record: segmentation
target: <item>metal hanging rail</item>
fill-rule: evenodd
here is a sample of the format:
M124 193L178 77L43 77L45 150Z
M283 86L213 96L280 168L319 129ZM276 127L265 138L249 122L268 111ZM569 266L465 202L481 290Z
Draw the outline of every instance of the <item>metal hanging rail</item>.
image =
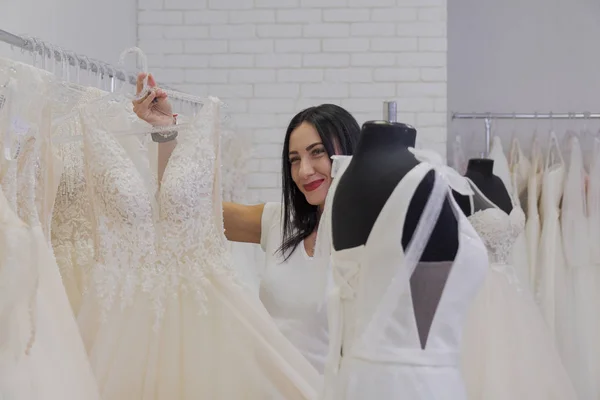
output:
M594 119L600 119L600 113L582 112L578 112L556 113L552 112L546 113L539 113L536 112L532 113L452 113L452 119L471 119L484 120L485 126L485 142L486 150L485 157L489 155L491 143L491 124L492 120L504 119L502 120L510 119L515 120L519 119L524 120L530 120L547 119L551 120Z
M94 73L99 73L104 75L111 79L115 78L121 81L125 81L135 86L137 79L137 74L129 73L120 68L116 67L104 62L97 60L62 49L58 47L44 42L36 38L22 37L0 29L0 41L32 53L37 53L45 57L52 58L57 61L62 62L64 58L71 66L75 66L83 70L88 70Z
M600 119L600 113L581 112L575 113L572 112L568 113L556 113L551 112L547 113L452 113L452 119L535 119Z

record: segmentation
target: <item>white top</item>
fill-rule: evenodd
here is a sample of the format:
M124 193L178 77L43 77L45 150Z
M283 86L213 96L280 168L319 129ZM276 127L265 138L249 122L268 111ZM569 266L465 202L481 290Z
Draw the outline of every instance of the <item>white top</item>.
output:
M301 352L319 372L323 373L328 346L327 308L324 299L325 294L320 283L323 277L323 271L318 262L307 254L304 245L300 244L285 262L278 251L283 239L281 219L282 211L282 203L265 203L262 219L261 247L265 253L265 268L261 277L260 290L260 299L282 332Z

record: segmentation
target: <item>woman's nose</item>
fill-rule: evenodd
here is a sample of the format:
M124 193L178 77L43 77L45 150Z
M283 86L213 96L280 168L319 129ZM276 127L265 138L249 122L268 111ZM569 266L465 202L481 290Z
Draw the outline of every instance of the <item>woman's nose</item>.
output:
M307 160L302 160L301 162L300 169L299 173L302 178L306 178L310 176L314 173L314 169L311 162Z

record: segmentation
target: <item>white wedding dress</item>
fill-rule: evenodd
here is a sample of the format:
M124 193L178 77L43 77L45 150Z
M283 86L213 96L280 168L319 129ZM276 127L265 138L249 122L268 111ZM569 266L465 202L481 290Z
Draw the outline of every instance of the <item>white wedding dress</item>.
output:
M539 273L538 256L541 235L541 220L539 204L542 190L542 182L544 174L544 164L541 147L537 137L535 137L532 144L531 157L531 165L527 182L527 199L526 208L527 220L525 226L525 231L527 243L530 288L535 295L539 304L538 293L539 286L537 281Z
M589 238L588 242L591 264L595 271L596 276L594 280L596 287L600 287L600 246L597 245L600 243L600 137L596 137L593 141L592 160L589 166L589 172L587 190L587 198ZM596 357L590 369L594 375L593 380L596 384L596 397L600 399L600 359ZM600 315L596 312L592 322L594 325L594 331L600 336ZM592 346L591 354L600 354L600 342L595 339ZM591 299L590 305L598 304L600 300L600 295L597 290L596 293Z
M565 275L567 280L565 295L562 300L568 308L564 315L569 317L569 321L558 321L565 326L563 330L569 353L569 372L581 399L595 399L598 392L596 374L599 359L598 331L597 286L598 272L591 259L589 233L586 197L586 174L580 142L577 136L569 137L570 155L565 178L564 190L561 208L561 233L566 265ZM592 245L599 246L600 242L596 242Z
M467 399L459 366L462 326L469 306L484 278L487 268L487 255L483 244L450 195L449 197L459 225L459 249L446 282L429 331L425 348L422 347L416 323L409 280L414 268L435 268L436 264L417 265L430 233L425 230L434 226L441 206L450 190L439 174L430 198L440 200L437 205L427 205L409 246L404 253L401 243L404 222L409 204L418 185L433 166L424 162L413 168L398 184L378 216L366 244L358 247L336 251L331 246L333 279L329 301L330 337L330 350L326 366L323 398L328 400L403 399L420 400L454 400ZM337 185L349 162L349 157L335 169L336 176L328 195L319 233L331 236L331 206ZM318 244L331 243L331 239L320 237Z
M539 400L576 400L577 396L553 342L553 338L528 287L521 283L511 261L514 244L524 230L525 216L519 205L515 204L509 216L483 195L471 181L475 195L473 204L479 204L479 208L468 219L486 244L490 261L490 272L470 311L463 338L462 366L470 400L497 400L516 399Z
M509 162L504 153L502 143L500 137L495 137L493 141L494 145L490 157L494 162L494 175L498 176L505 185L512 202L521 210L520 201L520 191L525 182L525 178L529 171L527 166L528 162L521 152L518 142L515 139L511 144L511 161ZM514 269L523 289L528 290L531 285L529 274L529 262L527 250L527 241L524 228L512 244L510 262Z
M86 177L94 218L95 259L88 292L84 294L78 319L103 400L290 399L313 399L317 394L322 381L315 369L282 335L256 296L239 283L230 260L223 231L220 186L219 116L220 101L208 99L190 128L179 127L178 145L169 159L157 197L142 178L141 164L135 165L110 131L113 121L124 130L127 120L117 116L122 109L117 102L86 107L83 112Z
M572 333L574 318L572 311L571 287L572 279L568 271L563 248L560 219L560 206L563 194L565 175L565 164L560 151L560 145L553 131L550 136L550 140L542 182L540 209L542 227L538 250L535 285L536 289L536 299L540 307L544 318L556 343L564 364L568 371L573 371L575 351L573 348Z
M3 114L1 122L20 120L20 126L29 128L19 137L9 143L1 141L10 135L1 135L0 144L14 159L0 161L0 398L15 400L99 400L98 389L62 283L58 268L50 247L46 229L49 223L51 209L60 173L60 167L53 158L47 141L49 128L48 102L54 93L46 80L31 67L14 63L11 68L20 90L13 94L16 100L9 96L4 98L7 102L15 101L30 106L12 108L17 114ZM5 65L3 60L0 75Z

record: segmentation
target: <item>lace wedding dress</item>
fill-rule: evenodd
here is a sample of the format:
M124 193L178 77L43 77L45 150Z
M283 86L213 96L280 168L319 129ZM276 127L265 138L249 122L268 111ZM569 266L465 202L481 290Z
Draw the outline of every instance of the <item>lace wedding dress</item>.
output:
M11 155L11 159L0 162L0 398L16 400L99 400L98 390L61 279L47 236L51 209L61 167L56 164L46 139L49 128L48 101L51 90L44 77L31 67L19 64L11 64L12 77L18 80L19 91L15 93L18 100L7 97L4 101L23 101L29 107L15 107L16 112L3 115L1 123L12 121L11 134L16 130L14 122L18 119L20 128L26 127L14 141L0 143ZM23 100L24 95L32 98Z
M81 139L54 143L55 151L64 165L52 214L51 227L51 235L52 245L71 306L76 316L79 312L82 295L87 289L94 260L93 224L84 166L83 144ZM53 102L53 111L57 116L68 115L74 107L82 107L105 96L109 93L93 87L81 88L79 93L70 93L62 99ZM117 140L136 164L147 165L149 148L142 139L134 135L125 135L117 138ZM59 138L81 138L83 130L82 119L75 113L52 125L52 136ZM134 117L132 110L124 110L121 114L124 118L128 116ZM132 127L136 125L143 126L144 122L131 120L128 125ZM153 179L148 171L144 179L149 183Z
M71 306L75 315L79 312L82 294L86 290L93 261L94 250L93 245L91 212L84 170L82 140L75 140L70 142L56 144L55 148L58 155L63 162L64 166L52 215L51 230L51 239L54 252ZM60 137L71 137L81 135L83 130L80 117L76 114L53 127L53 136ZM93 88L88 88L74 103L80 106L104 95L103 91Z
M318 373L282 335L258 299L238 281L228 255L223 231L220 187L219 113L220 101L209 98L190 128L179 127L178 145L171 156L156 198L141 177L141 164L135 165L111 132L127 126L127 119L118 117L119 102L89 106L83 110L86 178L93 213L95 258L89 290L84 295L78 320L103 399L110 400L282 399L310 399L315 397L321 383Z
M511 145L510 162L507 159L504 153L502 143L500 137L495 137L493 141L493 148L490 154L490 158L494 161L494 175L498 176L502 181L514 205L516 204L520 209L520 192L524 186L527 175L529 171L527 166L528 161L522 154L518 141L513 141ZM524 288L528 290L531 285L527 244L527 240L524 228L512 244L510 262L516 272L517 277Z
M475 185L470 182L475 193L472 209L475 204L483 205L468 218L485 243L489 253L490 270L483 287L475 299L466 324L463 338L462 367L467 387L469 400L496 400L517 399L540 400L576 400L577 396L553 342L553 338L528 287L519 282L518 276L510 260L514 244L524 229L525 217L521 208L516 203L509 215L497 207L483 195Z
M400 181L382 209L366 244L358 247L336 251L332 249L332 278L329 302L330 336L330 351L326 367L324 400L401 399L422 400L454 400L467 399L460 370L460 347L463 319L485 275L487 259L483 244L454 201L444 180L438 174L430 199L437 199L440 203L427 204L420 222L406 251L401 246L402 226L409 204L418 185L434 167L425 162L416 166ZM425 230L434 226L443 202L448 196L458 221L460 246L436 309L424 347L422 347L409 280L416 266L416 272L436 268L439 264L420 265L419 260L430 233ZM328 195L320 229L320 234L331 235L331 205L337 186L349 162L341 161L343 165L335 167L336 175ZM320 252L323 243L331 242L331 238L318 239Z

